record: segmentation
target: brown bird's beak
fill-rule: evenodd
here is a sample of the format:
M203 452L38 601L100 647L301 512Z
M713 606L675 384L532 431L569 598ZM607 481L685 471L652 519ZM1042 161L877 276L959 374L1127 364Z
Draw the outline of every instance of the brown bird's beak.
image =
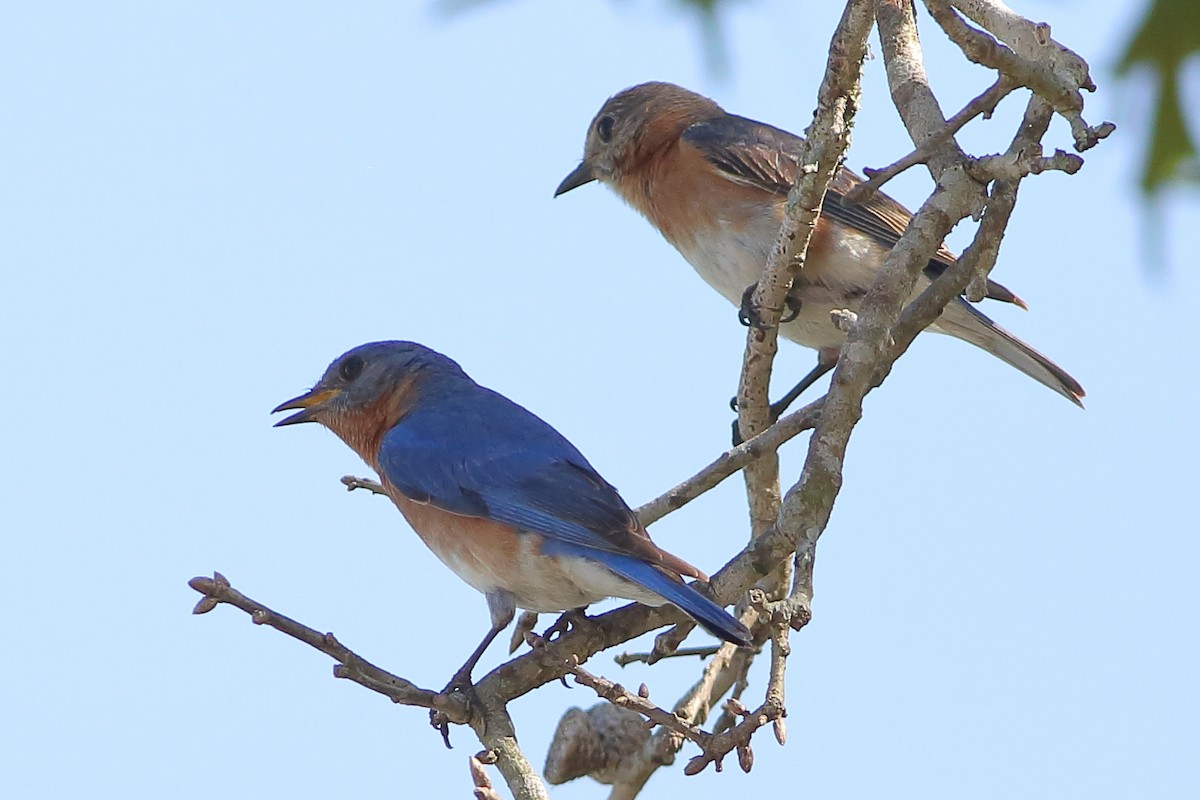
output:
M555 197L593 181L596 179L591 167L585 160L569 174L564 178L555 191L554 195Z
M272 414L287 410L302 409L297 413L289 416L275 423L274 428L289 425L316 421L313 417L325 404L339 394L341 390L328 388L324 389L314 388L313 390L284 402L273 409Z

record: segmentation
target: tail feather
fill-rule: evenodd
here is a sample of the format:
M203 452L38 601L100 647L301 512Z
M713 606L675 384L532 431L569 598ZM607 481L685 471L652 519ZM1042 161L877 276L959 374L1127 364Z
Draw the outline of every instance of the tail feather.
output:
M966 341L988 352L1082 407L1085 392L1079 382L1048 358L998 325L963 298L956 298L930 328Z
M590 557L606 566L619 576L652 592L687 613L702 627L713 635L725 641L741 645L748 645L751 641L750 632L744 625L711 600L684 582L681 578L637 558L606 552L592 552Z

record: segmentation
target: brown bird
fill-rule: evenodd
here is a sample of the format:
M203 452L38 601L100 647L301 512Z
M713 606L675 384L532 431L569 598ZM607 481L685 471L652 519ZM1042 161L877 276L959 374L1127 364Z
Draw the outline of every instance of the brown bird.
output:
M589 126L582 161L557 187L556 196L598 179L646 217L712 287L742 309L746 323L749 296L764 267L783 220L786 197L798 174L803 139L773 126L728 113L710 99L670 83L651 82L628 88L606 101ZM780 333L786 338L818 351L818 365L771 410L775 419L793 398L834 367L846 334L831 321L831 310L855 310L913 216L900 203L878 191L861 203L846 203L846 194L864 179L846 169L840 169L829 187L809 247L806 264L793 283ZM1057 364L1004 329L961 297L952 301L928 329L960 338L986 351L1079 405L1085 393L1080 384ZM925 268L913 297L956 260L957 256L943 245ZM986 297L1026 308L1025 303L1006 287L988 280Z

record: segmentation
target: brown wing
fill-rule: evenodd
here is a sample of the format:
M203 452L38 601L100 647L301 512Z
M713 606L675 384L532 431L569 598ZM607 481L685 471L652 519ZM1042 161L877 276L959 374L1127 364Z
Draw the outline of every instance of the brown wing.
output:
M685 130L681 138L696 149L729 180L780 195L786 195L796 181L804 141L800 137L769 125L735 115L725 116L697 123ZM822 205L822 216L863 232L887 247L894 247L912 219L911 212L883 192L876 192L860 203L845 203L846 194L865 179L842 167L834 177ZM943 245L924 270L928 277L935 278L956 261L956 256ZM1025 307L1024 303L1006 287L988 280L987 297Z

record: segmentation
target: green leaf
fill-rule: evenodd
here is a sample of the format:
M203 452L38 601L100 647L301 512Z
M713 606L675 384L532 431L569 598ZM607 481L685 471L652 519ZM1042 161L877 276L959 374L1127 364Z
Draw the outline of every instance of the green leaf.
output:
M1181 103L1179 85L1184 65L1188 58L1200 53L1200 0L1151 0L1147 14L1130 40L1116 70L1118 75L1125 75L1136 67L1148 67L1157 74L1159 89L1141 181L1143 192L1151 194L1171 183L1187 183L1200 184L1200 154L1190 133Z

